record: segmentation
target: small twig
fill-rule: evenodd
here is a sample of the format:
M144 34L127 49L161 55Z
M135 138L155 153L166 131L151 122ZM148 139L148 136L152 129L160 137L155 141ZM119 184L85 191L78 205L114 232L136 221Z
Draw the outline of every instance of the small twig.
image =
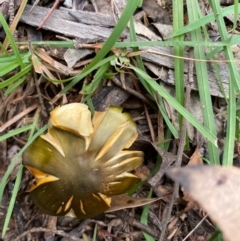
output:
M24 231L24 220L21 212L20 211L20 206L18 201L15 201L14 205L13 212L14 221L16 226L16 230L19 234L20 231L20 233ZM14 188L14 184L13 182L9 182L8 185L7 184L9 194L12 196L12 193ZM20 241L24 241L26 240L25 238Z
M57 7L60 2L60 0L55 0L54 5L53 5L48 13L43 20L39 25L37 29L41 29L44 24L48 19L51 15L52 13Z
M56 229L57 223L57 216L48 216L47 224L47 228L51 230L52 230ZM45 240L47 240L51 238L52 237L52 233L48 231L49 232L45 232L44 235Z
M150 211L148 213L149 217L149 221L153 224L158 228L159 228L160 232L162 229L162 224L158 217L156 216L154 212Z
M188 234L182 241L188 240L187 239L189 236L190 238L190 235L194 233L194 232L204 221L208 216L209 215L205 215L202 219L194 228L194 229L191 230Z
M30 234L30 233L43 232L49 232L59 235L63 237L68 238L71 240L78 241L79 241L83 240L75 236L70 235L61 230L57 230L45 228L39 227L37 228L33 228L27 231L26 231L20 235L15 239L12 241L19 241L24 237Z
M14 11L15 5L14 7L15 3L14 0L10 0L12 1L9 1L9 11L8 9L9 15L9 21L10 25L11 25L14 19L15 13L14 15L15 9Z
M96 0L90 0L94 8L95 12L99 12L98 9L97 5L95 1Z
M15 17L15 1L13 0L8 1L9 3L9 7L8 11L9 15L9 23L11 26L13 22ZM18 36L15 28L13 35L15 41L17 42L18 40ZM2 1L1 4L3 3Z
M167 169L171 166L174 161L176 161L176 155L175 155L170 152L168 152L162 149L155 144L154 143L150 143L162 158L162 163L160 168L156 174L152 177L148 179L148 183L154 188L161 179L165 173Z
M154 104L152 103L154 102L152 102L143 95L142 94L138 92L133 89L132 89L127 86L126 85L124 89L121 83L116 77L112 77L111 79L113 82L114 83L118 86L122 88L128 92L129 93L135 96L143 101L147 104L150 105L150 106L155 108Z
M36 0L33 4L29 12L31 13L33 10L38 4L40 0Z
M163 225L161 234L159 238L159 241L163 241L165 236L165 234L167 227L168 222L170 218L173 206L175 200L178 195L179 187L179 183L175 182L174 187L173 193L171 198L167 212ZM184 150L187 128L187 120L183 117L181 132L180 137L180 141L178 149L177 158L175 164L176 167L180 167L182 162L182 154ZM188 111L189 110L190 100L191 88L191 84L193 77L193 61L189 61L188 83L187 84L185 98L185 107ZM189 53L190 57L193 53L192 48Z
M125 56L129 58L132 57L142 55L148 53L156 54L159 55L169 57L175 59L180 59L189 61L202 62L219 63L239 62L240 62L240 59L232 59L228 60L224 59L223 60L211 59L198 59L191 57L183 57L170 54L165 53L151 49L144 49L146 50L142 50L134 52L131 52Z
M148 109L145 103L144 104L144 108L146 116L147 122L149 127L151 138L153 143L155 143L155 136L153 127L150 116L149 115Z
M139 229L142 231L146 232L147 233L153 237L156 238L158 237L158 233L154 230L149 227L150 226L145 225L134 219L134 218L127 215L121 211L117 212L114 212L115 215L119 218L125 221L130 225Z
M48 115L43 101L42 95L40 89L39 84L41 81L42 77L43 79L42 75L38 81L36 73L37 72L33 71L33 76L35 84L36 89L38 94L39 101L41 106L41 113L45 119L48 119Z

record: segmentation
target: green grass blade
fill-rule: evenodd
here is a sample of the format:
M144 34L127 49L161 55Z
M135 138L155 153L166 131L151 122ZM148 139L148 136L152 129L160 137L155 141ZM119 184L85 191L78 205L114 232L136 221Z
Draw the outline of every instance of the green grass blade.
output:
M208 78L207 67L205 62L195 62L195 66L196 70L198 86L201 104L202 106L202 112L204 125L212 134L216 136L216 133L214 117L213 108L209 83ZM194 0L187 0L187 5L189 20L190 22L194 21L199 20L198 9L199 11L198 1ZM215 144L211 142L207 142L210 162L214 164L219 164L219 156L218 149ZM194 57L198 59L205 59L204 49L201 47L194 47ZM201 34L201 29L197 29L191 32L191 37L193 41L203 41Z
M7 53L1 54L0 63L3 64L8 63L6 62L11 62L16 60L16 57L14 53L10 52L5 52ZM28 57L30 56L29 51L23 50L19 53L21 58L21 59L25 59L26 55Z
M240 107L239 109L240 103L240 98L238 98L237 100L237 104L236 119L236 126L235 133L235 137L238 143L239 141L240 143Z
M148 216L150 205L151 204L148 204L144 206L143 211L141 216L141 220L140 220L142 224L147 225L148 225ZM150 235L145 232L143 232L143 236L144 235L146 241L155 241L155 239ZM148 198L151 198L152 196L152 188L151 188L148 195Z
M70 86L74 85L73 86L90 73L101 66L107 63L108 62L114 61L115 57L116 56L112 55L108 57L107 57L104 59L100 61L95 65L93 67L89 68L86 71L86 68L84 69L82 73L78 75L60 92L63 93L64 93L68 91L69 90L69 86Z
M236 97L235 93L234 84L231 80L229 83L229 98L227 112L227 129L224 147L223 156L223 165L232 166L233 164L234 147L235 141L236 120L236 111L237 113L236 106Z
M21 157L22 154L31 143L41 134L47 129L47 126L44 126L35 133L28 141L25 145L17 154L13 159L8 167L8 168L3 177L0 183L0 202L1 202L3 194L5 187L5 186L10 175L13 169L16 164L17 160Z
M184 63L183 59L175 58L174 59L174 70L175 88L176 98L179 103L183 106L184 106L185 93L184 90ZM183 18L183 1L173 1L173 31L175 32L182 28L184 19ZM181 46L174 46L174 55L177 56L183 57L183 47ZM181 35L183 36L178 36L174 38L174 41L183 41L185 36ZM182 125L182 117L178 112L178 117L179 127L183 126Z
M106 63L100 67L94 76L94 77L91 83L83 87L81 91L84 95L92 95L97 88L99 88L100 85L103 79L103 76L109 68L110 66L110 62L108 62Z
M118 40L130 19L133 15L138 6L140 1L138 0L133 1L129 0L126 5L118 22L114 28L111 34L98 53L89 65L85 68L81 74L76 76L64 89L61 93L65 93L81 80L86 73L91 72L90 70L95 68L96 65L106 56L117 41Z
M26 80L27 76L23 76L25 77L22 77L19 79L14 83L10 86L8 88L5 93L5 95L9 95L11 93L19 86Z
M238 15L238 0L234 0L234 17L233 22L232 35L234 33L237 27Z
M239 79L240 79L238 70L235 61L230 61L232 62L228 62L229 72L230 73L229 80L229 98L228 109L227 130L225 143L224 147L223 164L226 165L232 165L233 160L234 144L234 139L236 131L236 106L235 93L240 94L240 84ZM223 49L227 60L234 60L234 56L230 44L232 40L231 37L229 38L226 26L223 18L224 14L223 15L223 10L220 5L219 1L213 0L209 0L211 6L215 15L216 20L221 39L222 40L227 42L228 41L230 45L226 45ZM236 15L236 3L234 6L235 10ZM234 87L233 85L234 82Z
M97 229L98 231L97 226L98 226L96 222L94 229L93 237L92 241L97 241Z
M228 102L227 97L224 89L223 82L220 71L218 64L219 63L213 62L212 61L212 65L215 71L216 75L217 82L220 90L226 102L227 104ZM206 40L205 42L207 42L211 41L211 40L208 34L208 30L207 30L206 26L203 26L203 33ZM200 18L203 18L202 13L200 9L198 10ZM210 51L211 54L211 52L213 53L214 51L212 47L209 47L208 52ZM212 55L210 59L216 60L214 59L216 59L214 55L219 52L217 52L213 55ZM205 58L209 60L209 54L205 54ZM216 47L215 49L217 49Z
M20 165L17 175L16 180L14 184L14 188L13 189L11 199L8 208L4 223L3 229L2 232L2 237L3 239L5 235L7 230L12 213L15 203L16 198L21 181L22 173L23 169L23 165Z
M31 127L29 134L29 140L28 142L13 159L6 172L0 184L0 201L1 203L2 196L10 174L15 166L17 161L18 160L25 149L34 139L46 129L46 126L39 130L35 135L33 134L37 126L39 119L40 108L39 107L35 113L34 118L33 124L32 122ZM8 206L7 214L5 220L3 228L2 236L4 237L7 229L14 206L19 186L21 179L23 166L21 164L20 167L18 171L16 180L14 184L14 189L11 196L10 203Z
M15 61L9 62L11 63L1 64L0 71L0 77L1 77L15 69L19 66L19 64L17 60L13 60Z
M174 108L185 118L206 138L215 145L217 146L217 140L216 135L215 135L212 133L206 128L190 113L181 105L180 105L176 99L172 96L162 87L153 80L149 75L138 68L135 68L137 67L131 65L130 68L131 68L137 73L142 76L153 89L157 92Z
M224 52L227 60L234 60L234 56L230 46L231 38L229 38L227 30L223 17L224 16L223 12L224 12L220 5L220 2L215 0L211 0L209 1L215 14L215 18L217 23L220 36L222 41L229 41L229 45L226 45L224 48ZM240 80L239 82L240 77L238 71L235 61L232 61L228 63L228 65L230 73L230 77L229 82L232 81L235 83L236 93L239 93L240 91ZM233 8L235 7L233 6L232 6ZM238 10L240 10L239 7ZM239 3L238 6L240 5Z
M20 79L23 76L27 74L31 71L32 67L33 66L29 65L27 66L19 72L8 79L0 83L0 89L1 89L10 85L15 81Z
M11 38L8 37L11 36L13 36L14 32L16 29L18 23L21 17L25 7L28 1L29 0L22 0L20 3L20 7L19 5L18 9L17 13L16 13L12 23L11 24L10 29L9 27L9 31L10 35L8 33L7 35L7 39L6 37L3 43L3 49L8 49L9 43L9 41L12 45ZM25 66L21 64L22 69ZM15 46L12 46L13 49L15 49ZM15 43L14 41L14 45L16 45Z
M151 46L149 47L156 46L172 47L175 46L186 46L190 47L201 46L209 47L207 46L216 47L222 47L230 43L228 43L220 41L216 42L203 42L183 41L135 41L137 40L130 42L116 42L113 46L113 47L120 48L134 47L138 47ZM53 45L52 42L48 41L49 42L31 42L34 47L34 45L38 46L42 44L44 46L57 47L61 48L61 42L53 41ZM72 41L66 41L64 45L66 49L67 48L74 48L74 45ZM231 45L236 44L239 42L240 36L233 36L232 40L231 41ZM26 45L27 43L22 42L21 44ZM107 42L103 42L104 45Z
M18 62L22 69L23 68L25 67L25 64L24 64L20 55L16 44L11 33L7 23L6 22L5 18L4 18L2 13L0 13L0 22L2 25L8 39L11 44L11 46Z
M142 76L137 73L136 73L138 77L141 81L146 90L148 91L156 102L161 113L168 127L175 138L178 138L178 132L169 119L165 111L164 106L163 104L159 103L158 99L157 101L157 96L155 90L146 82ZM130 24L130 35L131 41L137 41L137 38L135 30L134 25L133 19L131 17ZM135 59L136 59L138 68L142 70L144 72L146 72L145 69L141 56L136 56ZM139 51L139 49L136 45L134 48L133 46L133 51Z
M194 47L198 46L209 47L222 47L227 45L230 43L220 41L218 42L202 42L184 41L177 41L171 40L173 41L143 41L125 42L118 42L114 44L114 47L118 48L137 47L150 47L155 46L170 47L179 46ZM231 44L235 44L239 42L240 37L236 36L234 36L234 43Z
M0 142L7 139L11 137L27 131L31 129L32 127L32 125L29 125L21 127L17 129L15 129L13 130L8 132L8 133L1 136L0 137Z
M203 17L202 17L200 21L198 20L191 22L186 26L176 32L175 32L167 37L168 38L176 37L176 36L185 34L201 27L215 20L215 18L214 13L211 13L207 15ZM222 16L226 16L231 14L235 12L235 7L236 7L235 5L233 6L226 7L221 10L222 14ZM240 11L240 3L238 4L237 5L237 11ZM216 13L218 12L213 11ZM219 0L218 3L219 5Z

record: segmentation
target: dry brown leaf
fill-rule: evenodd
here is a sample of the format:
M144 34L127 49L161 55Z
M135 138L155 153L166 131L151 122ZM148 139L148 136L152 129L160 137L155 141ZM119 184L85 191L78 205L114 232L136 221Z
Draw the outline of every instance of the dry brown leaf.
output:
M150 40L155 41L160 40L158 41L162 41L162 38L158 36L151 30L146 26L140 22L136 21L134 23L135 30L137 34L141 34L142 35Z
M35 72L41 74L43 73L42 64L39 60L37 56L33 53L31 59L32 57L32 62Z
M200 210L202 213L202 209L203 208L199 207L198 203L194 201L187 191L182 187L181 189L183 192L183 198L187 203L187 205L184 211L184 212L188 212L190 209L194 208L196 210ZM197 147L194 152L189 161L188 166L195 165L202 165L203 163L201 154L199 148Z
M233 167L212 166L202 165L195 165L193 166L189 166L182 168L175 168L167 170L167 175L182 185L191 196L195 200L207 211L210 217L219 227L228 241L240 241L240 214L239 216L240 208L240 169Z
M200 149L197 147L194 152L190 159L190 160L188 164L189 165L201 165L203 164L202 157L201 152L200 154Z
M37 49L35 49L35 53L38 57L46 62L54 68L59 72L66 75L71 74L72 70L73 72L72 68L70 68L66 66L55 60L44 51L43 49L39 48Z

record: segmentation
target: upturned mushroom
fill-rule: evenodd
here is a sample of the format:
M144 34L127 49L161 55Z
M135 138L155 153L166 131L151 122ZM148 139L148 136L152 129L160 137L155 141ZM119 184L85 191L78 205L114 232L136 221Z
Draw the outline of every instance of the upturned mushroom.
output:
M138 182L139 178L130 172L140 166L143 162L143 152L137 151L127 150L137 138L137 126L128 113L123 113L121 107L110 106L105 112L96 112L91 120L91 114L86 104L74 103L60 107L55 108L51 113L48 128L48 133L40 136L29 146L23 154L23 163L28 170L34 175L36 182L30 189L30 193L33 200L40 210L50 215L57 216L69 215L78 217L80 219L90 218L98 215L110 209L112 204L112 199L117 199L118 195L124 194Z

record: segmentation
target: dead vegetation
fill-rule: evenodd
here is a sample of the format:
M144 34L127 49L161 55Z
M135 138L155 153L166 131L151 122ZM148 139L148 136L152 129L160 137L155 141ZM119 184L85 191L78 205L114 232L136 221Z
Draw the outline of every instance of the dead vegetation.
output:
M52 2L41 2L33 8L30 1L26 6L14 35L16 42L36 41L41 44L27 44L18 45L21 50L25 49L30 52L33 66L26 79L7 96L4 88L0 89L0 130L1 136L24 126L37 126L36 130L46 125L49 118L49 114L56 106L83 101L98 111L104 110L110 105L121 106L130 114L137 124L139 136L131 148L143 151L145 155L144 165L135 171L142 182L141 186L134 190L134 196L147 198L152 189L152 197L163 197L158 201L152 203L148 209L139 207L103 214L95 218L81 221L76 218L49 216L38 210L29 195L28 191L33 179L29 172L24 169L22 179L4 241L21 240L85 240L126 240L208 240L216 231L214 224L216 222L229 240L239 240L237 234L240 221L236 215L239 211L240 196L235 194L238 190L238 182L239 170L216 167L205 169L202 158L208 159L210 154L207 138L184 118L179 123L179 114L160 92L156 92L153 96L139 80L140 78L129 64L137 62L136 56L141 56L147 73L171 96L175 96L176 81L174 59L178 59L171 46L140 46L134 53L131 48L120 49L117 45L112 48L108 57L114 56L102 75L95 70L85 76L82 81L76 82L67 91L63 90L70 82L61 81L68 78L72 80L81 73L103 47L103 43L109 38L126 4L123 0L93 0L74 2L72 10L64 1L51 15L40 30L36 30L48 12ZM227 111L227 100L229 96L229 65L223 52L219 52L206 63L210 93L214 112L215 133L218 138L219 156L223 155L226 135ZM173 32L172 1L143 0L143 6L134 13L134 24L137 41L172 41L165 38ZM186 46L183 52L183 57L184 101L184 106L199 122L203 123L202 103L199 95L200 87L197 81L198 77L194 65L197 61L192 49L196 46ZM31 128L0 142L0 180L5 175L14 158L27 142ZM0 230L2 230L15 183L23 159L19 158L15 161L13 170L8 178L0 206ZM0 10L11 23L21 3L11 1L0 1ZM219 36L218 27L214 20L207 24L208 35L217 42ZM71 41L72 48L49 46L41 41ZM160 113L159 106L164 107L164 112L178 132L178 137L172 134L164 116ZM132 40L129 27L122 32L119 41L121 45ZM207 1L200 1L199 6L206 16L211 9ZM234 164L239 165L238 140L235 139ZM0 83L18 73L16 69L0 77ZM234 20L233 14L224 17L226 25L232 28ZM232 46L234 58L239 59L239 45ZM184 9L185 26L190 23L185 4ZM220 1L222 7L232 5L232 1ZM168 169L173 165L179 168L168 172L169 176L165 175ZM239 16L234 34L239 34ZM101 75L100 81L94 81L97 73ZM179 188L179 183L173 183L172 179L180 182L184 189ZM5 34L3 29L0 35L4 40ZM189 165L184 171L178 167ZM214 64L218 64L219 72L216 71ZM218 75L221 75L221 86L218 81ZM190 38L190 34L186 33L186 41ZM216 190L216 182L220 188ZM13 6L16 11L10 11ZM238 69L240 62L236 62ZM210 214L211 220L205 210ZM79 7L82 11L76 11Z

